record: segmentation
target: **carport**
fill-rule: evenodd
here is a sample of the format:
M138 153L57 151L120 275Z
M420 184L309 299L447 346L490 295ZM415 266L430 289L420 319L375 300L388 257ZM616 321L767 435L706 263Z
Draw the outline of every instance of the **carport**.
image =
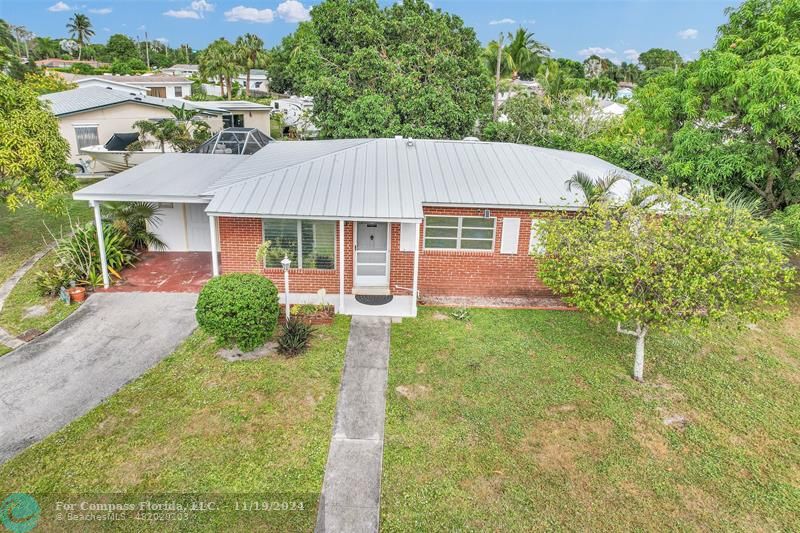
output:
M101 260L104 288L110 288L110 278L106 263L106 254L101 215L101 205L105 202L148 202L158 204L161 219L152 229L167 245L167 252L149 252L144 263L137 267L137 274L146 273L147 261L159 266L153 273L169 273L170 257L165 255L157 261L158 254L172 254L171 259L180 258L174 253L193 254L184 255L182 259L192 259L192 265L188 275L199 270L196 264L198 258L207 257L208 271L215 275L219 272L218 233L215 217L209 217L205 211L209 200L202 195L211 184L246 158L242 156L213 154L203 155L179 153L167 153L142 164L73 193L75 200L87 200L94 209L94 219L97 229ZM154 274L154 284L163 279ZM174 172L176 168L182 169L179 173Z

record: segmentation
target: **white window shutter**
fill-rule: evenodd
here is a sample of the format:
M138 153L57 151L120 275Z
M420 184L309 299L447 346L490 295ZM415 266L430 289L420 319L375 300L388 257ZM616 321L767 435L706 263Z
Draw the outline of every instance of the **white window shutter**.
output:
M518 247L520 226L521 218L509 218L507 217L502 219L502 235L500 251L501 254L518 254Z
M416 239L415 230L415 223L401 223L400 230L400 251L409 252L413 252L415 249L415 237Z

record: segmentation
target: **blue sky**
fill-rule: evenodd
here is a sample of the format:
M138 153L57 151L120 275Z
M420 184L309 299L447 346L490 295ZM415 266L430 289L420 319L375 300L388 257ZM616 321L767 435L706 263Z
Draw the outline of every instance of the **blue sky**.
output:
M698 51L713 44L717 27L725 20L724 9L740 2L732 0L432 0L433 6L461 16L467 25L473 26L484 43L521 25L531 30L555 51L554 56L582 59L593 52L616 61L631 60L638 53L653 47L676 49L686 58L695 58ZM219 36L233 38L245 32L258 33L268 45L273 45L296 27L297 21L307 16L307 10L317 1L273 0L0 0L0 17L16 25L23 25L38 35L59 37L66 35L65 24L73 12L85 13L90 17L97 32L93 42L104 42L113 32L143 38L146 30L151 39L167 39L173 47L185 42L198 49Z

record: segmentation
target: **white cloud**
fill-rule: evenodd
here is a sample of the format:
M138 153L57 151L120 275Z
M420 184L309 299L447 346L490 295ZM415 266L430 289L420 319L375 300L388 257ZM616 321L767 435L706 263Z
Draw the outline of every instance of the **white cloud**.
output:
M167 38L163 37L160 37L155 39L155 41L157 41L165 45L167 45L169 41Z
M163 13L164 17L165 16L181 19L199 19L202 17L198 12L187 9L182 9L178 10L169 10Z
M588 57L594 55L602 57L606 57L610 55L616 54L616 51L610 48L604 47L589 47L578 51L578 55L584 57Z
M502 19L492 20L488 23L491 25L501 25L510 24L514 24L517 22L513 19L509 18L504 18Z
M195 11L202 12L209 12L214 11L214 4L210 3L205 0L195 0L191 2L191 9Z
M58 12L67 11L71 9L69 5L68 5L62 1L60 1L55 4L49 7L47 11L54 12Z
M92 8L88 10L88 11L95 14L102 15L106 15L111 13L112 12L112 8Z
M305 7L299 0L285 0L277 6L277 15L283 20L290 23L299 22L310 20L310 9Z
M239 5L224 13L225 19L230 22L242 21L260 23L269 23L273 21L274 17L274 11L268 8L260 10L256 8L247 7Z
M623 54L629 62L633 62L634 63L638 62L639 57L640 53L635 49L627 49L623 51Z
M109 32L112 30L108 27L104 27L101 29L105 32Z
M691 28L686 29L682 30L677 33L678 37L685 40L692 39L696 39L699 33L698 30Z

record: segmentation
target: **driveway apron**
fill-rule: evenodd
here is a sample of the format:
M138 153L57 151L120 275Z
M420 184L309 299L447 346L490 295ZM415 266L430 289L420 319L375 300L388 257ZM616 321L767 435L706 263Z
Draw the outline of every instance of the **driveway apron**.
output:
M127 383L138 377L174 350L196 327L194 310L197 294L136 293L100 294L93 295L73 314L42 336L0 358L0 464L86 413Z

